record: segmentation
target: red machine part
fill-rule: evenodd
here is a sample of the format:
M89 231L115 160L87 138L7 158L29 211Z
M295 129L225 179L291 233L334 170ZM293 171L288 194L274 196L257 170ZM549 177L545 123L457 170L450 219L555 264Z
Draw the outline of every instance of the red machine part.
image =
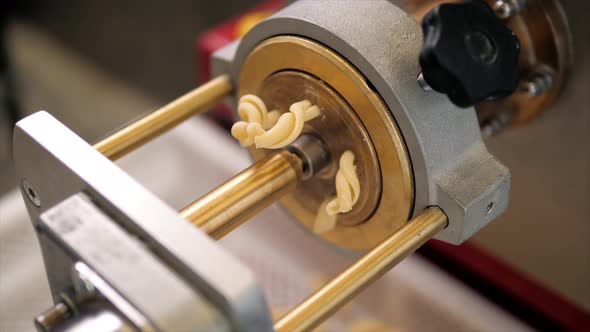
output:
M502 262L470 242L457 247L435 240L431 240L417 252L422 255L509 312L538 330L561 331L590 331L590 314L545 287L530 277ZM199 36L195 45L196 63L199 69L198 81L204 82L210 78L210 57L214 51L241 37L251 27L286 4L283 0L268 0L237 17L231 19ZM232 122L231 110L226 107L220 107L213 112L213 119L228 129Z
M265 18L277 11L285 5L286 1L280 0L267 0L248 11L223 23L200 35L195 43L196 65L198 69L196 76L199 82L203 83L210 79L211 74L210 69L210 59L212 54L218 49L241 37L253 26ZM219 106L211 114L214 120L226 128L230 128L232 121L232 114L230 108L223 106Z

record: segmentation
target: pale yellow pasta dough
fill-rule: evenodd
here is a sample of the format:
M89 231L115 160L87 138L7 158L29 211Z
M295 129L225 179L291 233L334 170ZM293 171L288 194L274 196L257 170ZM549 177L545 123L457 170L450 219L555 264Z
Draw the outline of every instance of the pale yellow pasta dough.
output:
M301 133L304 123L313 119L319 115L320 111L318 107L307 100L305 100L292 104L289 110L290 112L282 114L275 125L262 135L255 137L254 141L257 148L276 149L286 146L294 141Z
M341 156L339 162L339 168L336 175L335 183L337 196L326 205L326 212L330 215L336 215L334 214L349 212L358 200L360 192L360 184L354 163L355 157L353 151L345 151Z
M231 131L232 135L239 141L242 146L250 146L255 143L257 148L276 149L281 148L293 142L301 133L304 123L318 116L321 113L318 107L305 100L292 104L289 112L282 114L279 118L279 111L274 111L268 112L264 103L259 97L250 94L241 97L238 106L238 114L241 120L233 125Z
M317 213L316 217L314 221L313 232L317 234L321 234L332 230L335 228L337 220L337 215L329 215L326 208L329 202L336 198L331 198L324 201L320 206Z
M256 136L264 134L265 130L273 126L277 121L279 117L279 112L275 110L275 111L268 112L264 103L259 97L249 94L241 97L238 104L238 114L241 120L234 124L231 129L231 134L239 141L242 146L250 146L254 143L254 139Z

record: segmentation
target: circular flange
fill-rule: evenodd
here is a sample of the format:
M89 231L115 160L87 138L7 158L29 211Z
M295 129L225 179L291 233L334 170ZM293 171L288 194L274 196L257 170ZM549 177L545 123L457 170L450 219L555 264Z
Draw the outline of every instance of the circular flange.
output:
M375 151L370 138L364 127L348 104L336 93L322 81L302 72L288 70L273 74L264 80L259 89L258 95L266 104L269 109L276 109L286 113L292 103L306 99L321 109L321 115L312 121L308 122L304 129L303 133L320 137L330 155L331 162L318 173L313 180L302 182L288 200L299 209L304 209L308 215L319 214L319 209L324 207L324 202L335 196L335 177L338 170L338 158L347 150L354 152L357 175L364 188L370 188L370 190L361 190L358 201L350 212L337 215L337 222L343 225L355 225L360 224L367 220L377 207L381 194L381 172ZM269 150L253 149L252 152L256 159L268 154Z
M322 45L304 38L291 36L281 36L268 39L253 49L244 62L238 81L238 97L249 93L260 95L270 108L277 107L283 112L288 110L288 106L304 97L319 105L323 115L307 123L303 131L314 133L326 142L334 164L309 181L316 184L303 185L293 194L281 200L284 206L305 227L312 230L317 216L319 206L334 194L333 186L337 160L344 150L351 149L357 154L357 162L361 185L362 200L348 213L339 216L339 221L334 229L318 235L328 241L343 247L361 250L371 249L406 223L411 214L414 200L413 179L410 162L403 138L389 110L360 73L339 55ZM251 153L256 160L270 151L252 149Z
M564 88L573 60L572 40L567 18L559 0L528 0L520 2L523 7L522 11L508 18L504 18L506 26L510 28L517 36L520 42L519 75L522 87L540 75L550 75L550 83L538 94L532 94L524 88L517 89L512 95L497 100L482 102L475 106L481 126L500 116L508 116L508 124L515 127L525 125L540 115L546 109L553 104ZM403 6L419 23L426 14L441 3L458 2L462 0L410 0ZM498 0L484 0L493 8Z

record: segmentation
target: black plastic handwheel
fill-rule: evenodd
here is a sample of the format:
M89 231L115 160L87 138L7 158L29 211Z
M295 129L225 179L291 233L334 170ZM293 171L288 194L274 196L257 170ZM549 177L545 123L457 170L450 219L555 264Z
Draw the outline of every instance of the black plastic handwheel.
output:
M425 16L422 23L424 42L420 55L420 63L424 80L434 90L446 94L453 103L461 107L469 107L482 101L496 99L512 94L517 87L518 73L519 41L515 34L504 25L487 4L478 0L459 3L441 4Z

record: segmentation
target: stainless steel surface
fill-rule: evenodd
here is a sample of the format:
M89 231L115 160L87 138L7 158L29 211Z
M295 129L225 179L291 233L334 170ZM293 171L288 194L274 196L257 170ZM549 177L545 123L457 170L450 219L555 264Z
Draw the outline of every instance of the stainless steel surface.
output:
M99 275L84 263L80 262L76 262L72 268L73 278L78 278L83 280L83 282L88 284L86 289L80 290L76 285L78 280L73 280L76 300L83 303L91 300L98 296L104 297L117 310L124 315L125 319L131 323L136 328L143 330L153 330L152 324L146 316L139 311L142 305L136 307L130 303L122 294L115 289ZM144 291L148 293L152 290L148 289ZM142 285L133 285L140 287ZM142 280L145 284L146 280ZM87 291L91 288L91 292ZM109 280L112 277L108 276ZM150 279L148 276L146 279ZM79 312L81 310L77 308ZM121 255L126 255L126 253Z
M41 214L38 225L39 233L64 249L58 254L64 254L84 263L74 265L75 271L92 280L98 289L119 310L131 321L136 329L147 332L164 331L192 331L195 326L200 326L209 331L230 331L221 313L213 305L188 283L165 264L144 245L114 222L93 204L89 200L83 193L71 197ZM65 279L71 274L69 269L61 272ZM67 292L67 287L60 291Z
M106 158L44 111L39 112L19 122L15 128L14 147L16 168L21 179L27 179L43 199L40 209L27 203L30 219L35 223L42 212L74 194L84 191L122 226L147 243L152 251L173 270L206 296L219 309L232 325L253 331L270 331L271 323L264 298L251 272L208 237L178 216L176 211L165 204L141 186ZM68 287L68 280L60 276L60 272L66 270L74 263L70 260L54 257L50 253L60 251L42 236L40 241L43 248L48 275L55 299L61 289ZM194 250L197 242L200 250ZM221 267L218 262L225 262ZM236 280L235 275L241 276Z
M244 61L257 44L272 36L293 34L306 36L333 49L364 74L384 100L400 128L409 151L415 177L415 196L414 213L430 205L439 205L448 215L451 224L436 237L452 243L461 243L503 212L507 208L510 177L509 170L488 153L482 140L477 119L473 109L458 109L437 93L423 91L416 81L419 73L418 54L422 45L422 33L419 24L411 17L390 2L380 0L367 2L326 0L322 1L299 1L256 26L242 39L231 65L231 72L234 82L240 74ZM218 63L227 59L231 52L222 50L216 59ZM494 207L488 214L486 207L492 203ZM214 68L225 68L219 64Z

